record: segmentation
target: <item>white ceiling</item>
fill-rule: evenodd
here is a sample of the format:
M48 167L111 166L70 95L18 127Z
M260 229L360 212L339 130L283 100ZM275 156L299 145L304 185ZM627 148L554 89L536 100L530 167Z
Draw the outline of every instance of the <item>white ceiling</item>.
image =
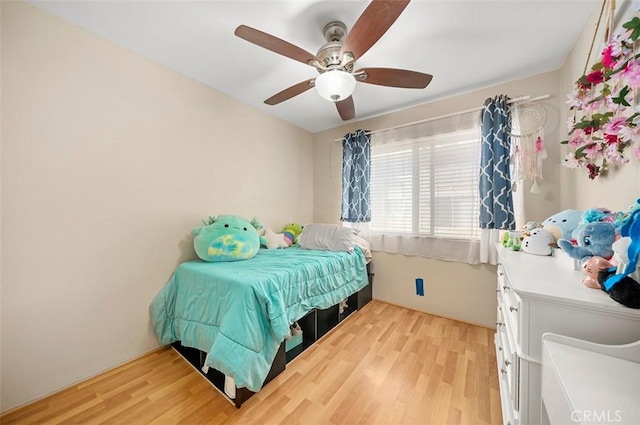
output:
M318 75L315 69L252 44L234 36L234 29L242 23L283 39L313 53L324 43L322 29L329 21L340 20L350 28L368 5L369 1L229 1L47 1L30 3L141 55L311 132L316 132L343 125L334 105L311 90L275 106L264 105L264 100L287 87ZM394 88L358 83L353 96L358 120L502 82L523 78L560 68L581 31L602 0L440 0L413 0L390 29L357 63L357 67L384 67L401 68L433 74L433 82L424 90Z

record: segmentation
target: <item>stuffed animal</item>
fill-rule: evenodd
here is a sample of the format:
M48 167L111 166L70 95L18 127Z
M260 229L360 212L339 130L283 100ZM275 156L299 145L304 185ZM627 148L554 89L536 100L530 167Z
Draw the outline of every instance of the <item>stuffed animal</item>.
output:
M542 223L541 223L534 221L529 221L524 225L522 229L523 233L527 233L527 234L531 231L537 228L543 228Z
M522 232L516 231L507 231L503 237L503 241L504 241L506 237L506 242L503 243L503 246L514 251L520 251L523 238Z
M503 247L507 247L508 244L510 239L510 236L508 231L505 231L502 235L501 239L501 243Z
M294 223L290 223L285 226L282 232L289 246L293 245L298 242L298 238L302 232L303 228L300 224Z
M267 241L265 237L264 238L266 228L254 217L251 221L250 223L255 227L258 233L260 246L265 246L267 245Z
M572 233L580 224L582 217L582 210L567 209L551 216L542 222L542 228L552 233L556 241L560 239L564 239L568 240L572 239Z
M263 234L264 232L264 226L258 221L256 217L254 217L250 222L253 227L260 233L258 234Z
M628 237L622 237L614 242L612 245L613 255L613 259L617 265L617 272L618 274L623 272L626 266L629 261L628 252L629 247L631 243L631 238L627 236Z
M601 257L593 256L584 261L582 266L583 272L588 276L581 282L586 286L590 288L599 289L609 294L610 298L619 303L627 307L636 309L640 309L640 284L632 278L625 276L609 289L607 289L606 281L611 276L616 274L616 267L610 262Z
M238 216L232 215L221 215L217 217L209 217L203 221L204 226L194 228L191 232L194 236L194 246L197 256L204 261L210 262L233 261L243 260L253 258L258 252L260 245L260 241L257 229L247 220Z
M290 246L284 234L280 233L276 233L269 229L265 229L264 234L262 239L261 237L261 244L265 246L268 249L286 248Z
M637 199L635 203L630 206L626 211L616 213L616 218L615 223L617 227L622 227L637 210L640 210L640 199Z
M626 255L628 260L622 272L617 272L615 268L609 269L603 272L601 277L602 279L601 283L605 291L609 292L611 297L625 306L633 308L640 308L640 286L636 280L632 277L637 271L640 258L640 199L634 208L633 206L627 217L621 223L620 232L621 236L629 238L629 244L626 250Z
M637 281L626 275L616 275L616 267L601 269L598 275L598 281L601 285L601 289L609 294L610 298L619 303L629 308L640 309L640 285ZM612 276L621 277L613 285L608 288L608 281Z
M584 211L581 216L581 224L586 224L592 222L602 221L607 222L614 222L616 215L608 209L604 208L591 208Z
M569 256L575 259L580 259L590 256L599 256L608 259L613 256L613 252L612 245L616 237L616 228L613 223L603 222L593 222L581 226L574 231L574 237L578 246L574 246L568 239L560 239L557 243Z
M587 277L581 281L587 287L595 289L602 289L602 288L598 280L598 275L601 270L606 269L613 267L613 264L601 257L595 256L589 257L583 262L582 266L582 270Z
M552 246L555 242L553 235L548 231L542 228L536 228L531 231L529 236L525 237L522 241L521 246L522 251L531 254L544 256L551 255L552 251Z

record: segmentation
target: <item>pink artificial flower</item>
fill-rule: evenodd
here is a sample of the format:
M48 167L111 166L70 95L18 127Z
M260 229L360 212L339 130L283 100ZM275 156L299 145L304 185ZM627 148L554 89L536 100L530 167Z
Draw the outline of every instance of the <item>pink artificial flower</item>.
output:
M593 180L594 179L598 176L600 170L599 169L595 164L590 163L586 166L589 171L589 179Z
M579 148L585 144L584 139L583 139L581 134L574 134L574 136L570 139L568 143L571 147L575 148Z
M589 83L593 84L597 84L601 83L604 79L604 76L601 70L597 70L592 72L586 76L586 81Z
M636 126L631 127L629 126L625 126L619 130L618 136L621 140L630 141L634 143L640 142L640 128Z
M579 159L576 158L574 152L569 152L564 159L563 165L569 168L574 169L579 168L583 166L583 162Z
M605 68L612 69L616 66L616 61L613 56L613 44L610 44L606 46L602 52L602 62L605 67Z
M570 116L567 120L567 130L570 131L573 127L575 124L575 118L574 116Z
M630 88L635 88L640 87L640 61L636 59L628 62L626 67L621 73L626 79Z
M610 42L612 56L616 57L620 60L625 60L627 54L631 52L631 49L625 44L625 40L629 38L631 34L631 30L615 34L611 38L611 44ZM621 59L620 56L624 56Z
M602 146L598 143L594 143L589 146L585 148L583 152L585 153L587 158L592 159L596 158L602 155Z
M620 131L620 130L626 126L626 117L612 117L603 127L604 132L613 135L617 135Z
M571 107L569 108L582 108L585 103L585 100L584 95L582 91L574 91L568 95L567 96L568 99L566 103Z
M628 162L630 161L626 158L618 151L617 146L613 145L610 145L605 151L605 157L614 164L623 164Z
M615 110L619 108L619 105L618 105L613 102L613 98L611 95L607 95L606 97L605 95L605 108L608 110Z
M618 136L613 134L605 134L604 137L605 140L607 145L617 145L619 141Z
M623 72L616 72L610 76L607 82L608 86L619 87L623 87L626 83L624 82L625 78Z
M594 100L596 101L592 101L586 102L583 106L583 110L586 111L598 111L600 108L603 102L602 100Z

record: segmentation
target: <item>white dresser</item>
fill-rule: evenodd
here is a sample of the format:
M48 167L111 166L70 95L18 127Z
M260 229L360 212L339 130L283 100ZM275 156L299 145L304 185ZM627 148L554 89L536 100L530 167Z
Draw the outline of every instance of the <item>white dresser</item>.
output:
M495 340L504 425L536 425L544 423L541 413L541 380L542 334L549 332L598 343L614 345L631 343L640 340L640 311L624 307L612 300L602 291L585 287L580 281L585 277L581 272L573 270L570 262L563 262L554 257L543 257L508 250L498 245L499 258L497 294L498 308Z

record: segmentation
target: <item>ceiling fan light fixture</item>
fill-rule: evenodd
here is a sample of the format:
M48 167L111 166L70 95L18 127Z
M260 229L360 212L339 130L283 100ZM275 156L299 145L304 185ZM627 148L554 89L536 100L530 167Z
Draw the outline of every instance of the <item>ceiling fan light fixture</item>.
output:
M333 102L337 102L345 99L352 95L356 85L356 81L353 75L345 71L337 69L335 70L330 70L319 75L315 80L315 87L319 95L325 99Z

